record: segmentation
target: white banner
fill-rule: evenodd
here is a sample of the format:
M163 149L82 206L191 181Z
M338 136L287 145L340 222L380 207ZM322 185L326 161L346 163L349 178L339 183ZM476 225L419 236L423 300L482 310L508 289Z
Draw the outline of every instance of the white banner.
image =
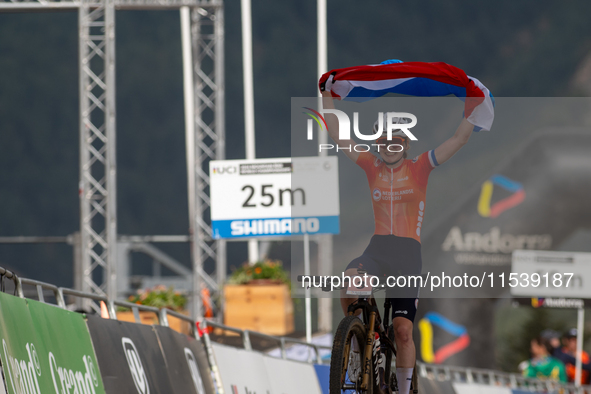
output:
M338 164L337 157L323 157L277 158L270 159L210 161L210 189L212 230L214 238L227 238L285 236L300 234L339 233L339 203Z
M259 353L212 343L212 347L219 370L222 381L224 392L228 394L244 393L269 394L273 394L271 386L263 359L263 355Z
M512 257L512 271L506 279L505 285L511 286L511 294L515 296L538 297L591 298L591 253L520 250L515 250Z
M512 394L512 390L508 388L499 387L482 385L465 383L455 383L454 381L453 386L457 394Z
M312 364L303 363L294 361L280 359L264 356L264 360L267 372L272 389L272 393L279 394L322 394L316 373Z
M311 364L265 356L260 353L212 343L212 347L222 381L224 392L230 394L244 393L261 394L322 394L315 370Z

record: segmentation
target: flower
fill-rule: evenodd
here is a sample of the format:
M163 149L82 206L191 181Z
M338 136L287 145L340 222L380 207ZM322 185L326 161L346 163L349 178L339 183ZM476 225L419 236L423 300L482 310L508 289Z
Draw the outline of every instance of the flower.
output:
M184 309L187 302L187 298L183 293L176 291L171 287L168 288L162 284L151 289L142 290L138 290L135 295L131 295L128 299L129 302L141 305L153 306L161 309L163 308L167 308L179 311Z
M231 284L246 284L254 280L263 279L268 279L280 283L290 284L289 276L287 272L283 269L281 261L266 260L257 262L253 265L246 263L241 267L234 270L228 281Z

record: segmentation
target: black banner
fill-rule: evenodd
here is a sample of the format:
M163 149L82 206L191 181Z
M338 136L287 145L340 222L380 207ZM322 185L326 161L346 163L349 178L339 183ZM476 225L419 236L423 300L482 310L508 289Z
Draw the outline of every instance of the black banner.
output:
M97 358L106 393L111 394L157 394L195 392L193 391L174 391L167 370L167 365L160 348L157 336L151 326L106 319L92 315L88 315L87 322Z
M153 326L161 345L167 365L171 383L175 393L200 394L215 394L215 389L205 351L204 347L198 340L176 332L166 327L158 326Z

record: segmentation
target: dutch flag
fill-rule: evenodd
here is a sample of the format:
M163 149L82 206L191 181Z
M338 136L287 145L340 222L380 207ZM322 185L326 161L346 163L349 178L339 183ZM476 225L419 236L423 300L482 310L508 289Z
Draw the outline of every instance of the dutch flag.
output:
M405 63L398 60L389 60L377 65L366 65L332 70L322 76L319 81L320 90L330 91L334 98L356 101L364 101L382 96L388 93L393 93L413 96L430 97L454 95L465 102L465 117L475 126L474 130L490 130L494 119L494 97L490 92L478 79L467 76L463 70L442 62L429 63L423 62L409 62Z

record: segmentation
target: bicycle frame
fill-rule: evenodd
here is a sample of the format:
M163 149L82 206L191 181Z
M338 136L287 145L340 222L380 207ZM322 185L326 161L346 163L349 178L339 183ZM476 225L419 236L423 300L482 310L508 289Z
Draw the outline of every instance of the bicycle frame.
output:
M375 334L376 330L385 343L395 355L396 351L393 343L387 335L387 330L388 324L384 327L381 320L378 307L375 303L375 299L365 297L361 297L356 301L348 306L348 314L351 316L356 315L356 311L360 308L364 318L367 323L368 329L366 335L366 342L363 354L362 364L363 366L363 377L361 387L362 391L368 389L371 365L373 346L375 339ZM389 300L385 301L385 322L389 318L390 306ZM389 377L389 366L387 366L387 372ZM346 349L347 354L350 349Z

